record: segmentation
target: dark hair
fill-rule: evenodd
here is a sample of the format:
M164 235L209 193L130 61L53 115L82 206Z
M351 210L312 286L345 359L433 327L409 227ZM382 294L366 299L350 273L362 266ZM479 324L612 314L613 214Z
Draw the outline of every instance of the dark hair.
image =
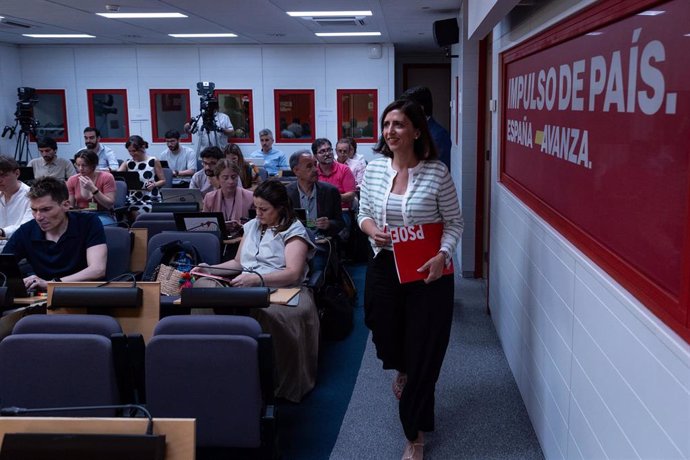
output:
M89 132L93 132L95 133L97 137L101 137L101 134L99 129L92 127L88 126L90 127L86 127L83 131L83 133Z
M292 153L289 159L289 165L291 170L295 170L294 169L299 163L300 157L303 155L307 155L312 156L312 153L307 149L301 149Z
M220 148L216 146L211 146L204 148L200 153L200 158L214 158L219 160L224 158L224 155Z
M147 142L140 136L136 135L134 135L129 137L125 144L125 147L128 148L132 146L137 150L143 150L148 148L149 146Z
M274 231L276 233L287 230L295 220L295 214L288 196L286 186L277 179L273 178L260 183L254 191L254 197L262 198L271 204L278 212L280 219L278 224Z
M4 155L0 155L0 172L4 173L13 172L19 169L19 165L17 161L10 157Z
M431 116L433 113L433 101L431 92L428 87L420 86L416 86L408 89L401 95L399 99L408 99L414 101L420 105L421 105L424 112L426 116Z
M316 155L318 150L321 145L328 144L332 147L332 144L329 139L325 138L318 138L312 143L311 148L313 154Z
M180 134L178 130L172 129L166 132L164 136L165 139L171 138L180 139Z
M214 176L217 177L226 169L230 169L237 174L240 175L240 170L239 165L235 162L225 158L218 161L218 162L214 168Z
M35 180L27 194L28 198L31 200L39 199L45 196L50 196L52 200L60 204L67 200L69 196L67 187L65 181L49 176L44 176Z
M75 154L74 160L81 159L86 163L86 165L94 169L96 168L99 162L99 158L97 153L85 149L81 150Z
M411 122L413 127L420 132L419 138L415 139L413 148L415 156L418 160L433 160L438 158L438 153L434 143L430 135L426 118L420 105L410 99L400 99L391 103L385 108L381 117L381 131L383 134L383 127L386 116L393 110L398 110L404 114ZM393 153L389 148L382 134L379 139L376 145L372 150L392 159Z
M53 150L57 150L57 144L56 142L53 138L46 136L45 137L41 137L37 139L37 145L39 149L42 148L49 148Z
M236 155L237 155L239 160L238 164L240 164L240 166L244 166L244 158L241 149L237 144L230 142L223 150L224 156L227 156L231 154Z

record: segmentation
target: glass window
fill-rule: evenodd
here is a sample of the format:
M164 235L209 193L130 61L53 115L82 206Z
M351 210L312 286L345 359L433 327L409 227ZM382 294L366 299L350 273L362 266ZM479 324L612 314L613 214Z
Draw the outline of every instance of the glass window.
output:
M315 135L314 122L315 118L314 97L314 90L275 90L275 139L277 142L292 143L312 143L315 139Z
M378 137L377 128L377 118L378 114L377 105L377 90L372 89L368 90L349 89L347 90L337 90L338 115L339 137L352 137L358 140L365 141L376 142Z
M152 138L153 142L165 142L165 134L168 130L175 129L180 133L180 142L191 142L191 135L184 131L184 124L190 120L190 99L189 90L183 89L151 89L150 94L152 129Z
M65 90L57 89L37 89L36 94L38 101L33 108L33 116L38 125L35 130L35 134L40 137L47 136L52 138L58 142L68 142L68 132L66 106Z
M235 131L230 140L235 143L254 143L253 118L253 103L251 90L241 90L225 89L223 90L216 90L215 94L218 99L220 111L228 115Z
M102 142L125 142L129 136L127 98L127 93L125 89L90 89L86 91L89 108L89 120L90 126L97 128L100 132Z

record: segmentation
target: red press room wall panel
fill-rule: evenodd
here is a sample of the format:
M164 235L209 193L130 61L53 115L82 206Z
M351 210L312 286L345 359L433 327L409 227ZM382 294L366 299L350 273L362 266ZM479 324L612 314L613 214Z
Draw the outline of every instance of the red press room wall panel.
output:
M688 207L690 200L689 169L690 131L690 68L688 64L690 3L686 0L665 1L609 0L597 4L523 44L502 54L502 83L501 182L599 264L679 334L690 342L690 324L688 313L690 275Z

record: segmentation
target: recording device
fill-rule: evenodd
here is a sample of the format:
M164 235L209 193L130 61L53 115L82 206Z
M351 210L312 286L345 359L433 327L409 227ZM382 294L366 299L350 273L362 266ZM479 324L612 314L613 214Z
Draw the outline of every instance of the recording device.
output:
M218 108L218 101L215 95L215 83L202 81L197 83L197 93L200 97L200 114L191 120L191 124L190 133L195 134L199 128L199 122L201 119L201 126L210 136L210 133L220 131L220 129L215 122L215 113Z
M34 134L36 127L40 124L34 119L33 106L38 103L35 89L30 87L19 87L17 90L18 100L16 104L16 110L14 114L15 118L15 126L5 126L2 133L3 138L9 133L9 140L15 135L17 126L20 126L20 132Z

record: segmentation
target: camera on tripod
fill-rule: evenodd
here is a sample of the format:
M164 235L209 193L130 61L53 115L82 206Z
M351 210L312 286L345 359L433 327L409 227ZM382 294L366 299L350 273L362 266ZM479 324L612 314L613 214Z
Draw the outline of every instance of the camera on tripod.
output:
M33 133L38 124L34 118L33 112L33 108L36 103L38 103L38 99L36 96L36 89L29 87L17 87L18 102L16 104L15 118L20 127L23 132Z
M215 95L215 83L211 82L197 82L197 93L200 97L200 106L201 112L199 117L202 121L202 128L208 133L218 131L218 128L215 122L215 112L218 107L218 101Z

